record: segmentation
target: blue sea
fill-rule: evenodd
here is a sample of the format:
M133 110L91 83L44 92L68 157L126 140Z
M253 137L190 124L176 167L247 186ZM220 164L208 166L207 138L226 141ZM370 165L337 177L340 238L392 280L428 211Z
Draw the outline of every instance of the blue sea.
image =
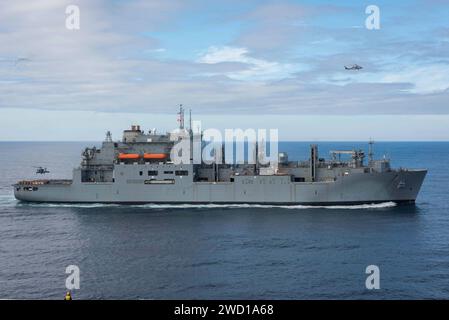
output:
M147 205L133 206L92 204L84 205L20 203L14 199L11 184L21 179L38 178L34 166L45 166L51 171L47 178L70 178L72 168L79 165L81 152L84 147L94 143L76 142L0 142L0 299L62 299L66 291L66 266L75 265L80 268L80 289L72 291L74 299L424 299L449 298L449 142L379 142L375 144L375 156L391 158L393 167L428 168L428 174L415 205L398 206L393 203L370 205L326 207L313 208L305 206L282 207L270 206ZM280 144L280 151L287 151L291 160L308 159L309 142L285 142ZM366 144L358 142L320 142L319 147L320 157L327 157L330 149L367 148ZM374 264L380 269L380 290L367 290L365 268Z

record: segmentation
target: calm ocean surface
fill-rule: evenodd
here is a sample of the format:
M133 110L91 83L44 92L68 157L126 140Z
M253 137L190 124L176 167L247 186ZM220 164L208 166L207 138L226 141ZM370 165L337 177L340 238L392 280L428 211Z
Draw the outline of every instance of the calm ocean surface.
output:
M79 165L81 149L93 143L75 142L52 143L0 142L0 298L32 298L63 299L65 292L65 267L76 264L81 269L81 288L73 293L75 299L85 298L104 299L112 298L179 299L358 299L449 298L449 142L375 143L376 156L388 155L394 167L428 168L429 172L415 206L397 206L391 205L316 208L300 207L251 207L143 205L139 206L27 204L16 201L13 196L11 184L23 178L36 178L34 165L47 167L51 172L47 177L70 178L72 168ZM280 151L287 151L291 160L307 159L309 142L290 143L280 143ZM380 266L380 290L365 290L365 268L372 264ZM327 156L329 149L359 147L368 149L365 143L319 143L320 156Z

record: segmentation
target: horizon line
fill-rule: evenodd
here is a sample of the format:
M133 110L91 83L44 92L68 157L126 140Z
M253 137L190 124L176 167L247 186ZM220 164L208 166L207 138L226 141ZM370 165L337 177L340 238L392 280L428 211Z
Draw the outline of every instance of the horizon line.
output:
M87 142L100 143L105 140L0 140L0 144L1 143L9 142L7 143L20 142L34 143L49 142L59 143L66 142ZM280 140L277 142L364 142L368 143L370 140ZM449 138L448 140L386 140L380 139L378 140L372 140L375 142L449 142ZM112 142L123 142L120 140L116 140Z

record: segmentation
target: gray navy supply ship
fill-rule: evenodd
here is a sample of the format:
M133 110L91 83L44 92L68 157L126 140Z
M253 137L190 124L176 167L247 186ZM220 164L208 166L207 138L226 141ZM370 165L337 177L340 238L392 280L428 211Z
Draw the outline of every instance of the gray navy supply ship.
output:
M311 145L309 159L305 161L289 161L286 153L280 153L275 164L262 165L257 161L253 164L244 163L236 164L175 163L171 157L171 152L176 143L187 136L192 144L194 134L191 129L184 129L184 111L180 109L179 129L171 133L159 134L154 130L145 133L136 125L124 131L121 143L113 141L109 132L101 147L86 148L82 153L81 165L73 170L73 180L25 180L14 184L14 194L17 199L23 201L73 203L126 203L232 204L317 205L368 204L385 202L414 203L427 172L425 169L392 169L388 159L373 160L371 143L366 165L363 150L348 150L332 151L330 159L326 160L318 156L317 145ZM341 161L341 155L346 155L347 161Z

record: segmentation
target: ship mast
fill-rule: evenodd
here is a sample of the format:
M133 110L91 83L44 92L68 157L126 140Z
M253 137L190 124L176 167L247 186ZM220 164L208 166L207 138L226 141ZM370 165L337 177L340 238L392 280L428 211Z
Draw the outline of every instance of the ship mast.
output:
M193 131L192 130L192 113L190 108L189 111L189 131L191 135Z
M112 142L112 136L110 131L107 131L106 135L105 142Z
M180 108L178 113L179 129L184 129L184 109L182 104L180 104Z
M374 142L370 137L369 144L369 154L368 152L369 159L369 165L370 163L370 166L373 161L373 146Z

